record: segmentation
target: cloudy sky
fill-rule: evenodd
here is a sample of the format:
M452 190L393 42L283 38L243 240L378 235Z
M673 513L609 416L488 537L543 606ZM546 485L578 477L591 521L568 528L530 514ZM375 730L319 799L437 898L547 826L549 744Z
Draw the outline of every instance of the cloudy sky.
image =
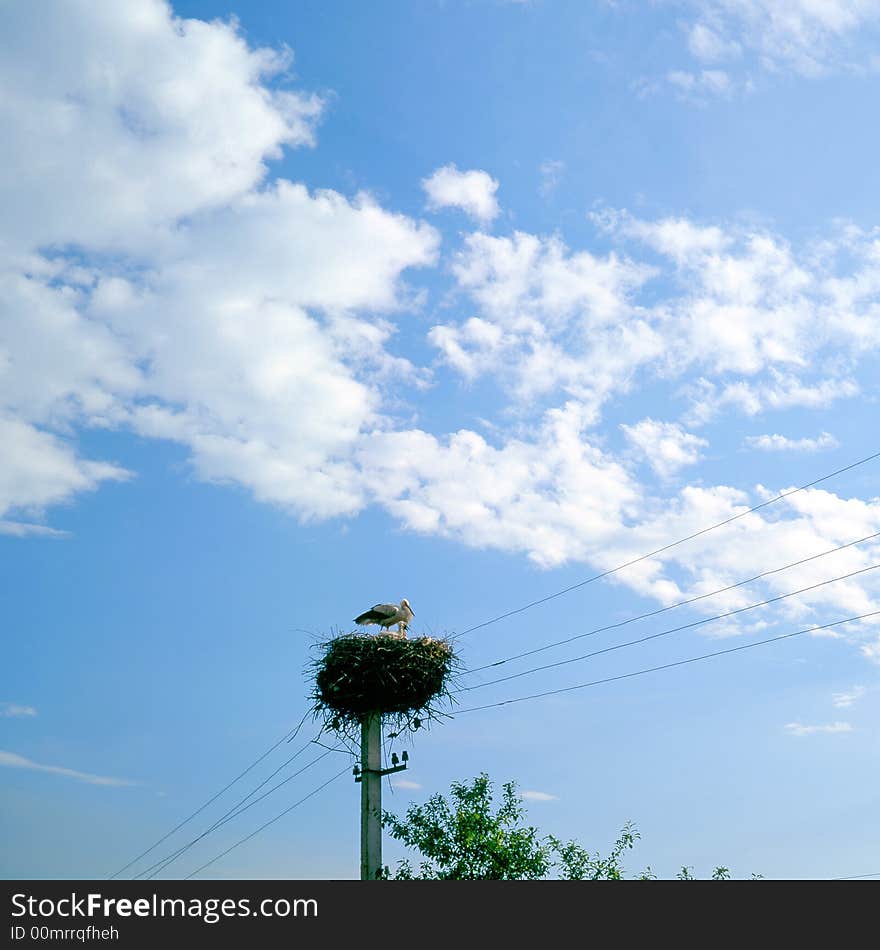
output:
M737 876L832 877L880 871L877 716L880 702L880 459L848 467L880 451L876 422L880 355L880 195L878 169L879 0L425 0L381 3L47 0L0 7L0 567L4 661L0 673L0 768L6 877L105 877L143 851L293 728L305 713L314 647L376 601L410 599L416 632L455 636L465 667L453 717L410 742L411 769L385 800L395 810L482 772L519 783L535 825L602 851L629 818L643 834L628 866L670 876L684 863L703 875L722 862ZM358 788L345 776L203 873L227 877L357 877ZM163 874L186 874L336 774L350 759L335 752L187 852ZM502 706L492 705L797 633L793 637L677 667ZM298 749L284 742L227 794L244 794ZM207 810L148 858L203 831L219 815ZM547 646L490 671L477 668Z

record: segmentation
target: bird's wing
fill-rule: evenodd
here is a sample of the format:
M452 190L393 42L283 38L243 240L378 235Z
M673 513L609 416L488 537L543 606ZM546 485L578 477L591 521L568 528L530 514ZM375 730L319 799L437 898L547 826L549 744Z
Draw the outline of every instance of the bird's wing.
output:
M399 607L393 604L376 604L374 607L358 616L354 622L359 624L374 623L380 623L398 615Z

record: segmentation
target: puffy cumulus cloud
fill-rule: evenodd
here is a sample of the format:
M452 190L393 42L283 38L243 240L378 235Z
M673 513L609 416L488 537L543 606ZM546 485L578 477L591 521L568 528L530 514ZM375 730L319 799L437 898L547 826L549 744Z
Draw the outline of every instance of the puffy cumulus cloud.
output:
M757 68L768 71L792 71L804 76L819 76L839 68L858 68L867 61L872 50L868 37L875 35L880 21L880 2L876 0L733 0L687 0L694 13L684 24L689 51L703 64L742 63L745 68Z
M431 370L394 351L396 326L419 301L404 283L408 269L434 265L440 241L434 228L387 210L368 195L346 196L285 181L264 182L266 163L284 146L308 143L318 106L312 96L279 91L270 79L283 65L277 55L250 48L231 25L176 20L165 5L139 0L121 14L115 4L70 4L41 32L26 11L10 36L26 51L9 55L3 152L14 172L29 159L4 221L0 311L0 532L21 536L52 533L40 521L45 508L129 475L118 464L79 457L74 436L82 426L113 426L185 445L200 478L246 486L258 498L309 519L353 514L375 503L408 528L477 547L522 553L544 567L576 560L605 571L743 510L758 497L723 485L684 488L670 496L636 480L631 453L615 457L596 428L606 402L641 385L690 387L691 413L703 423L722 408L753 414L772 406L815 405L856 392L857 361L880 344L878 235L849 228L813 253L798 253L779 237L674 218L648 222L610 211L596 217L605 235L627 247L606 253L567 247L558 236L469 234L451 264L464 313L429 331L440 358L466 378L496 380L507 400L490 439L467 429L435 434L394 418L403 382L409 400L431 381ZM877 503L812 492L633 565L614 578L665 605L880 529ZM653 451L661 475L696 457L702 442L681 423L641 419L626 430L630 444ZM878 598L867 575L786 602L786 614L816 622L828 611L867 612ZM878 550L866 543L799 573L799 583L865 567ZM873 629L867 624L853 638L867 656L880 655ZM775 573L758 590L771 593L793 587ZM735 607L748 601L739 589L722 601ZM488 220L491 203L472 206Z
M626 313L626 293L643 283L652 273L651 269L620 258L614 252L606 257L598 257L585 250L571 254L559 237L542 238L518 230L510 237L494 237L481 233L469 235L455 262L454 272L459 283L493 320L506 322L511 329L538 332L538 323L549 323L556 328L563 328L571 318L578 318L587 329L614 322Z
M597 410L606 396L627 379L636 367L660 355L663 340L632 308L629 296L654 272L650 266L636 264L613 253L602 258L585 251L570 253L562 241L515 231L511 237L493 237L479 232L468 236L452 267L457 281L479 308L479 315L460 325L448 324L432 328L430 338L446 362L470 377L493 371L504 386L525 401L560 389Z
M736 237L717 233L717 228L696 228L689 222L672 220L653 222L634 221L625 215L605 218L602 223L623 236L638 238L675 263L674 276L686 292L662 305L666 316L675 322L686 351L676 355L678 359L700 360L718 373L729 371L752 375L771 364L786 368L804 365L811 350L833 340L821 309L816 277L796 260L790 248L779 238L763 233L748 233Z
M627 255L569 250L559 238L516 232L503 238L477 233L467 236L452 266L457 283L477 311L460 323L449 322L433 327L429 337L443 361L469 379L488 374L523 403L560 392L599 409L610 396L625 393L646 380L682 380L681 394L690 400L689 425L705 423L727 408L753 415L767 409L825 406L860 391L853 371L863 357L880 349L880 256L876 234L851 230L796 252L782 237L768 232L701 224L682 217L643 222L625 212L606 210L590 215L601 232L626 247Z
M667 478L683 467L697 462L700 457L700 448L709 444L706 440L687 432L678 424L658 421L647 418L633 425L622 424L622 429L627 439L661 477Z
M795 375L783 373L771 367L760 381L754 382L743 379L717 384L703 377L684 386L682 392L692 400L686 416L688 424L699 425L710 421L728 408L750 416L755 416L768 410L783 410L798 407L821 409L827 408L840 399L852 398L860 393L860 385L852 378L820 378L812 382L805 382Z
M384 350L393 326L352 316L352 311L392 309L398 305L397 278L403 268L432 261L437 237L432 230L380 209L366 196L351 202L334 193L309 194L304 187L282 184L199 219L184 231L147 281L133 288L118 278L98 285L91 301L93 314L125 338L145 363L140 400L130 410L130 423L142 434L179 441L190 447L197 472L206 479L244 484L261 500L277 502L305 517L348 514L363 506L363 496L348 457L364 432L379 424L382 386L418 375L414 367Z
M783 623L804 627L880 611L880 574L873 569L880 555L880 500L863 501L816 489L802 491L758 512L747 511L776 495L757 486L751 495L729 486L686 486L672 496L654 495L613 458L591 444L586 427L589 414L580 404L570 403L562 410L549 410L532 440L510 439L497 446L467 429L442 439L420 430L387 432L358 459L373 497L410 530L449 538L472 547L522 552L543 568L573 561L588 563L593 570L613 572L612 581L667 606L701 597L693 608L705 616L734 611L739 615L699 628L707 636L751 635ZM880 640L880 618L875 616L834 629L834 635L872 657ZM670 539L692 536L686 543L670 546ZM727 522L722 529L706 532L708 526ZM783 599L764 606L755 605L785 595Z
M807 438L794 439L778 434L764 434L756 436L750 436L745 439L746 446L766 451L788 451L815 452L835 448L839 446L838 442L830 433L824 432L815 438Z
M77 493L96 489L102 481L127 479L131 473L109 462L78 459L74 448L57 436L11 416L0 413L0 514L17 516L11 521L5 519L3 533L18 536L41 533L38 526L20 525L18 516L22 514L41 514L46 507L68 501Z
M469 379L498 368L498 361L505 351L516 347L518 339L512 334L506 334L498 323L472 316L461 325L440 325L432 327L428 335L429 341L441 351L445 362Z
M670 263L663 272L673 290L647 310L648 319L663 326L668 360L666 370L676 373L695 367L711 371L711 378L699 381L706 389L703 411L709 417L723 405L736 405L751 414L766 408L827 405L833 400L859 391L850 373L860 358L880 348L880 312L875 281L880 280L880 258L874 233L850 232L834 235L820 246L803 248L799 254L780 236L762 231L706 227L684 219L638 220L623 212L601 212L592 216L599 227L621 240L641 242ZM816 367L827 367L837 374L817 378Z
M420 430L389 432L376 439L382 452L366 444L360 459L369 488L376 499L411 530L444 536L474 547L521 552L545 568L571 560L586 560L619 531L627 513L638 501L639 487L624 468L589 442L584 433L585 415L582 407L574 403L547 412L535 437L529 441L511 438L496 448L475 432L462 430L442 439Z
M876 236L850 229L822 245L797 252L778 236L702 224L682 217L643 222L623 212L603 212L593 216L602 231L625 244L628 256L571 251L558 239L520 233L507 237L469 235L454 265L454 276L477 310L461 323L434 327L430 336L445 362L470 381L483 375L497 381L521 413L535 414L534 397L566 393L577 402L583 442L595 444L603 402L644 386L673 386L690 403L684 418L690 426L708 423L723 410L753 415L798 406L822 407L860 392L855 376L861 357L876 351ZM823 581L869 567L879 551L876 540L801 566L796 577L777 568L877 532L879 503L805 491L786 502L637 563L615 575L615 581L664 604L702 595L766 571L768 576L698 607L705 613L731 610L815 584L820 586L735 622L706 629L724 635L760 630L782 620L810 623L877 610L880 590L874 573L825 585ZM729 518L770 497L757 486L749 495L725 485L689 486L670 497L637 482L629 471L626 516L611 517L612 531L596 545L577 538L583 528L574 521L557 534L554 507L540 513L541 531L504 534L481 506L483 482L472 470L474 458L509 458L476 438L480 451L473 455L424 434L406 447L438 473L453 457L464 483L480 490L464 493L460 528L443 520L449 506L429 472L386 487L403 502L395 511L414 528L464 538L466 542L526 551L540 564L582 559L596 569L609 570ZM648 419L622 426L627 440L663 477L696 460L706 441L679 423ZM869 654L874 648L876 622L869 619L837 632ZM544 425L527 450L548 457ZM511 527L518 518L504 503L505 521Z
M639 241L674 261L678 265L682 266L708 255L721 255L733 244L733 238L717 225L706 225L683 218L667 218L649 221L636 218L624 210L605 208L590 213L590 219L603 231Z
M60 258L51 259L28 254L7 270L0 270L0 407L36 424L65 421L75 416L95 425L112 423L120 417L122 400L137 392L141 376L128 347L104 324L88 319L82 312L99 273L69 264Z
M266 81L285 72L290 58L273 50L250 48L232 23L177 18L164 0L134 0L121 4L106 0L76 0L54 6L50 15L38 4L0 6L0 86L0 122L5 130L0 142L0 203L4 208L0 237L15 246L82 245L114 251L141 247L180 218L247 192L265 176L267 158L278 157L282 146L310 145L322 102L314 95L269 86Z
M8 326L19 338L9 347L23 380L11 373L4 396L18 412L52 420L65 409L81 421L124 424L149 437L172 439L188 446L197 472L206 479L244 484L263 500L277 502L307 517L350 513L363 505L358 479L347 458L361 434L378 423L382 385L419 375L414 367L384 350L392 325L353 316L352 311L392 309L398 305L397 278L404 267L428 263L436 252L434 231L382 210L365 195L351 202L334 193L309 194L305 187L284 184L198 217L176 235L173 244L155 255L147 276L97 275L92 288L55 300L60 292L28 287L49 297L44 322L26 325L13 314ZM36 393L24 369L28 353L35 352L42 370ZM65 338L54 329L70 330L72 344L64 354ZM369 375L358 371L359 364L371 366ZM31 496L18 503L38 503Z
M21 536L51 531L19 519L126 473L113 464L79 459L72 436L78 426L127 426L142 434L187 444L197 472L207 479L244 483L260 498L282 504L304 516L326 516L358 510L364 496L347 456L365 429L377 424L382 388L400 380L423 386L426 373L386 350L395 325L380 316L412 301L399 283L402 270L434 261L439 237L432 228L384 210L367 193L350 198L283 181L262 185L267 163L282 147L309 144L320 103L314 96L275 89L268 82L286 67L287 57L249 47L232 24L176 19L164 2L136 0L123 11L111 3L71 3L45 23L36 10L18 10L3 35L10 48L1 67L12 91L2 98L6 196L0 279L0 443L11 462L0 466L0 515L3 533Z
M422 181L422 186L428 197L428 209L435 210L448 207L458 208L477 220L484 223L492 221L498 214L500 209L495 195L499 183L486 172L481 170L459 171L453 163L437 169L431 176Z
M197 280L205 290L210 282L229 295L237 290L265 288L260 294L266 299L279 299L298 306L330 312L392 309L400 305L398 279L403 269L433 263L439 240L435 229L382 209L368 194L360 194L352 200L328 189L311 194L305 186L281 180L271 188L249 194L217 210L201 215L178 233L175 242L153 257L163 276L176 284Z
M611 570L653 550L661 552L615 573L614 581L667 605L712 593L753 577L757 579L695 604L696 609L707 615L739 610L798 590L804 593L742 613L725 624L712 623L700 628L708 636L725 636L756 631L781 622L803 626L880 612L880 572L873 570L880 554L880 500L864 501L817 489L803 490L759 511L748 513L748 509L792 489L771 492L757 486L754 496L723 486L687 486L671 499L645 499L637 518L599 551L593 562L601 570ZM880 617L876 616L835 628L836 635L869 654L880 640ZM663 550L670 539L696 535L685 543ZM706 527L736 519L716 530L701 534ZM857 571L857 576L836 580Z

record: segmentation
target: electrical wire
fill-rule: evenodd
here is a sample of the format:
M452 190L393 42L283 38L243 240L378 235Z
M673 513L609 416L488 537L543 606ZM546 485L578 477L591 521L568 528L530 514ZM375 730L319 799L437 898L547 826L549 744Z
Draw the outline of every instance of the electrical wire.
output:
M596 574L563 589L470 627L461 632L460 637L545 603L601 579L612 575L628 567L648 559L733 522L793 495L876 459L880 457L880 451L870 455L798 487L779 494L770 499L723 520L642 555L620 564L615 567ZM870 613L848 618L823 625L815 626L791 633L679 661L582 684L511 699L481 706L458 710L454 715L516 703L580 689L672 668L719 656L725 655L790 638L795 636L852 622L880 614L880 610ZM282 743L291 741L299 731L306 717L305 716L297 728L286 734L249 765L214 795L146 849L113 874L110 879L117 877L152 851L198 815L274 751ZM604 628L600 628L578 636L487 665L496 666L573 640L619 626L681 606L743 585L764 576L781 571L837 550L857 544L877 535L873 535L829 551L773 571L769 571L715 592L657 610ZM230 820L265 798L274 791L328 754L328 751L298 772L277 784L266 793L243 807L239 807L266 783L267 779L253 790L208 829L172 855L156 864L167 862L161 870L198 841ZM316 794L347 771L348 766L330 779L247 836L241 839L226 850L188 875L186 879L191 878L248 840ZM806 588L792 593L722 615L698 622L705 622L768 603L814 588ZM478 688L537 671L538 669L527 671L477 686L463 688L462 691ZM671 630L635 641L608 648L616 649L676 631ZM585 656L538 668L544 669L587 658ZM467 672L475 672L489 667L481 667ZM282 766L268 777L270 778L278 773ZM870 877L879 875L871 874L857 877ZM154 863L148 870L157 867ZM286 764L297 756L293 756Z
M350 770L346 767L299 800L246 836L240 839L228 848L186 876L184 880L189 880L239 846L252 838L325 788Z
M546 651L557 646L562 646L583 638L622 627L641 620L650 618L680 607L687 606L705 599L725 593L761 579L840 551L880 537L880 531L822 552L761 573L727 586L681 601L576 635L535 648L480 666L464 671L459 675L464 676L479 672Z
M746 650L810 633L880 615L879 610L820 625L815 625L798 631L713 652L645 669L603 678L589 682L474 707L465 708L449 714L449 718L454 718L461 714L489 709L578 690L690 664L703 660Z
M703 618L672 628L619 644L615 644L583 655L532 668L472 686L460 687L453 692L462 692L471 691L522 677L527 675L566 665L620 649L646 642L681 631L730 617L744 612L768 605L859 575L876 570L880 567L879 563L837 577L738 608L707 618Z
M135 880L140 878L151 879L167 867L187 850L222 825L231 820L264 797L265 795L247 805L245 803L283 769L310 747L311 742L305 745L229 809L208 828L172 853L167 855L135 875ZM324 753L301 769L291 775L265 794L269 794L276 788L301 774L329 753Z
M110 876L111 880L117 877L152 851L195 817L216 800L261 762L283 743L289 741L297 735L307 717L307 713L296 728L288 732L249 765L226 785L168 832L157 840L152 845Z
M468 628L457 635L460 637L523 612L601 579L614 574L628 567L650 558L733 522L791 496L880 457L880 452L876 452L855 462L798 487L782 493L770 499L721 521L623 563L615 567L596 574L556 592Z

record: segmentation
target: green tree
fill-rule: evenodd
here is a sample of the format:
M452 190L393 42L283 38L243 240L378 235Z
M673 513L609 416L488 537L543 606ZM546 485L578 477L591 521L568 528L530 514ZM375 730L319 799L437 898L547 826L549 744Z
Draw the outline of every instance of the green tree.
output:
M522 825L524 809L513 782L504 784L500 806L492 811L492 784L484 772L471 783L454 782L451 787L451 802L439 794L430 798L426 804L410 806L403 820L386 811L382 820L393 838L418 851L425 857L417 874L406 859L398 865L395 879L489 879L504 880L539 879L545 877L552 866L552 852L550 844L540 838L536 828ZM385 877L391 877L386 868Z
M622 860L625 853L633 848L640 835L631 822L626 823L608 856L593 854L575 841L564 842L552 835L540 835L535 827L525 824L525 807L513 781L503 784L500 804L493 809L493 786L487 774L483 773L471 782L452 782L449 799L439 794L433 796L423 805L411 805L402 819L388 812L383 813L383 823L392 837L420 853L423 858L417 870L405 859L399 862L393 875L388 867L383 869L382 878L401 880L423 879L444 880L466 879L523 880L554 878L569 880L620 880L624 878ZM711 876L717 881L731 878L728 868L717 867ZM657 875L649 867L635 876L640 880L655 880ZM682 867L677 879L694 880L691 867Z
M553 851L558 857L556 864L557 875L564 880L623 880L623 868L621 862L624 852L633 848L635 843L641 837L632 822L626 822L609 855L603 858L599 853L592 854L575 841L564 843L550 834L547 839ZM651 879L653 875L649 867L638 876L642 879Z

